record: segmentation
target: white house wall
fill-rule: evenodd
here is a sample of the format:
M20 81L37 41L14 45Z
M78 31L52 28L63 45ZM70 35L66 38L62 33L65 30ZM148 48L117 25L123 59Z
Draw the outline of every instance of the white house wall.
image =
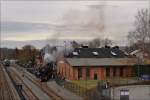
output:
M133 86L123 86L111 88L111 99L116 100L120 100L120 90L129 90L129 100L150 100L150 85L135 85Z

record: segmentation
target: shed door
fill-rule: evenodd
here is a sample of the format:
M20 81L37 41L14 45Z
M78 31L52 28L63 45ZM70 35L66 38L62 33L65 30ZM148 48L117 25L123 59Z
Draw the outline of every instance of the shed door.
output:
M129 90L120 90L120 100L129 100Z
M94 73L94 80L97 80L97 73Z

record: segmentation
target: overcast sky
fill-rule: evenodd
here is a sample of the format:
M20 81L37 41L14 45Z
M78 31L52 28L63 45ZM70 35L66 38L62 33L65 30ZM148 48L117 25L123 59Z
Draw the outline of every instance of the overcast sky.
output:
M106 37L114 40L117 45L126 45L127 41L126 37L128 33L133 27L134 18L138 10L149 7L149 0L142 0L140 1L105 1L107 2L101 1L42 1L5 1L1 1L1 26L2 24L1 36L2 46L11 47L21 46L21 43L30 43L29 41L36 40L45 40L49 38L61 40L90 40L94 38L104 38ZM31 43L37 47L43 46L43 44L35 44ZM20 40L20 44L16 43Z

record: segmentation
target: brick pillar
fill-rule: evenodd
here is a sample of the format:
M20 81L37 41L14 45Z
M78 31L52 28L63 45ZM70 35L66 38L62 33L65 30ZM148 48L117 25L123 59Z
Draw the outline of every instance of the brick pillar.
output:
M84 66L82 69L82 79L85 80L86 80L86 68Z
M73 75L74 77L73 72L73 68L74 67L70 66L70 80L73 80L74 79ZM77 80L78 78L78 72L77 74Z
M116 68L116 76L119 77L120 77L120 68Z
M102 78L102 69L99 67L98 66L95 73L97 73L97 77L100 81Z
M114 68L110 67L110 77L113 77L113 69Z
M94 68L92 66L90 69L90 80L93 80L94 78Z
M132 67L127 67L127 74L128 72L127 76L129 77L132 76Z
M68 70L69 68L69 80L72 80L73 78L72 66L69 66Z
M74 80L78 80L78 71L77 67L75 68L73 68L73 78Z
M101 78L102 80L106 79L106 69L105 68L101 68Z

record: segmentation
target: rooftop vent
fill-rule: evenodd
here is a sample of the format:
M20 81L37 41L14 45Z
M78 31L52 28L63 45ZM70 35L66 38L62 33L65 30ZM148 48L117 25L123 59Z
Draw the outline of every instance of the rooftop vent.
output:
M115 56L117 55L115 52L111 51L111 54Z
M97 56L98 54L98 52L93 52L92 51L93 55Z
M81 47L84 48L88 48L88 45L84 44L83 43Z
M78 52L73 52L74 57L75 56L79 55Z

